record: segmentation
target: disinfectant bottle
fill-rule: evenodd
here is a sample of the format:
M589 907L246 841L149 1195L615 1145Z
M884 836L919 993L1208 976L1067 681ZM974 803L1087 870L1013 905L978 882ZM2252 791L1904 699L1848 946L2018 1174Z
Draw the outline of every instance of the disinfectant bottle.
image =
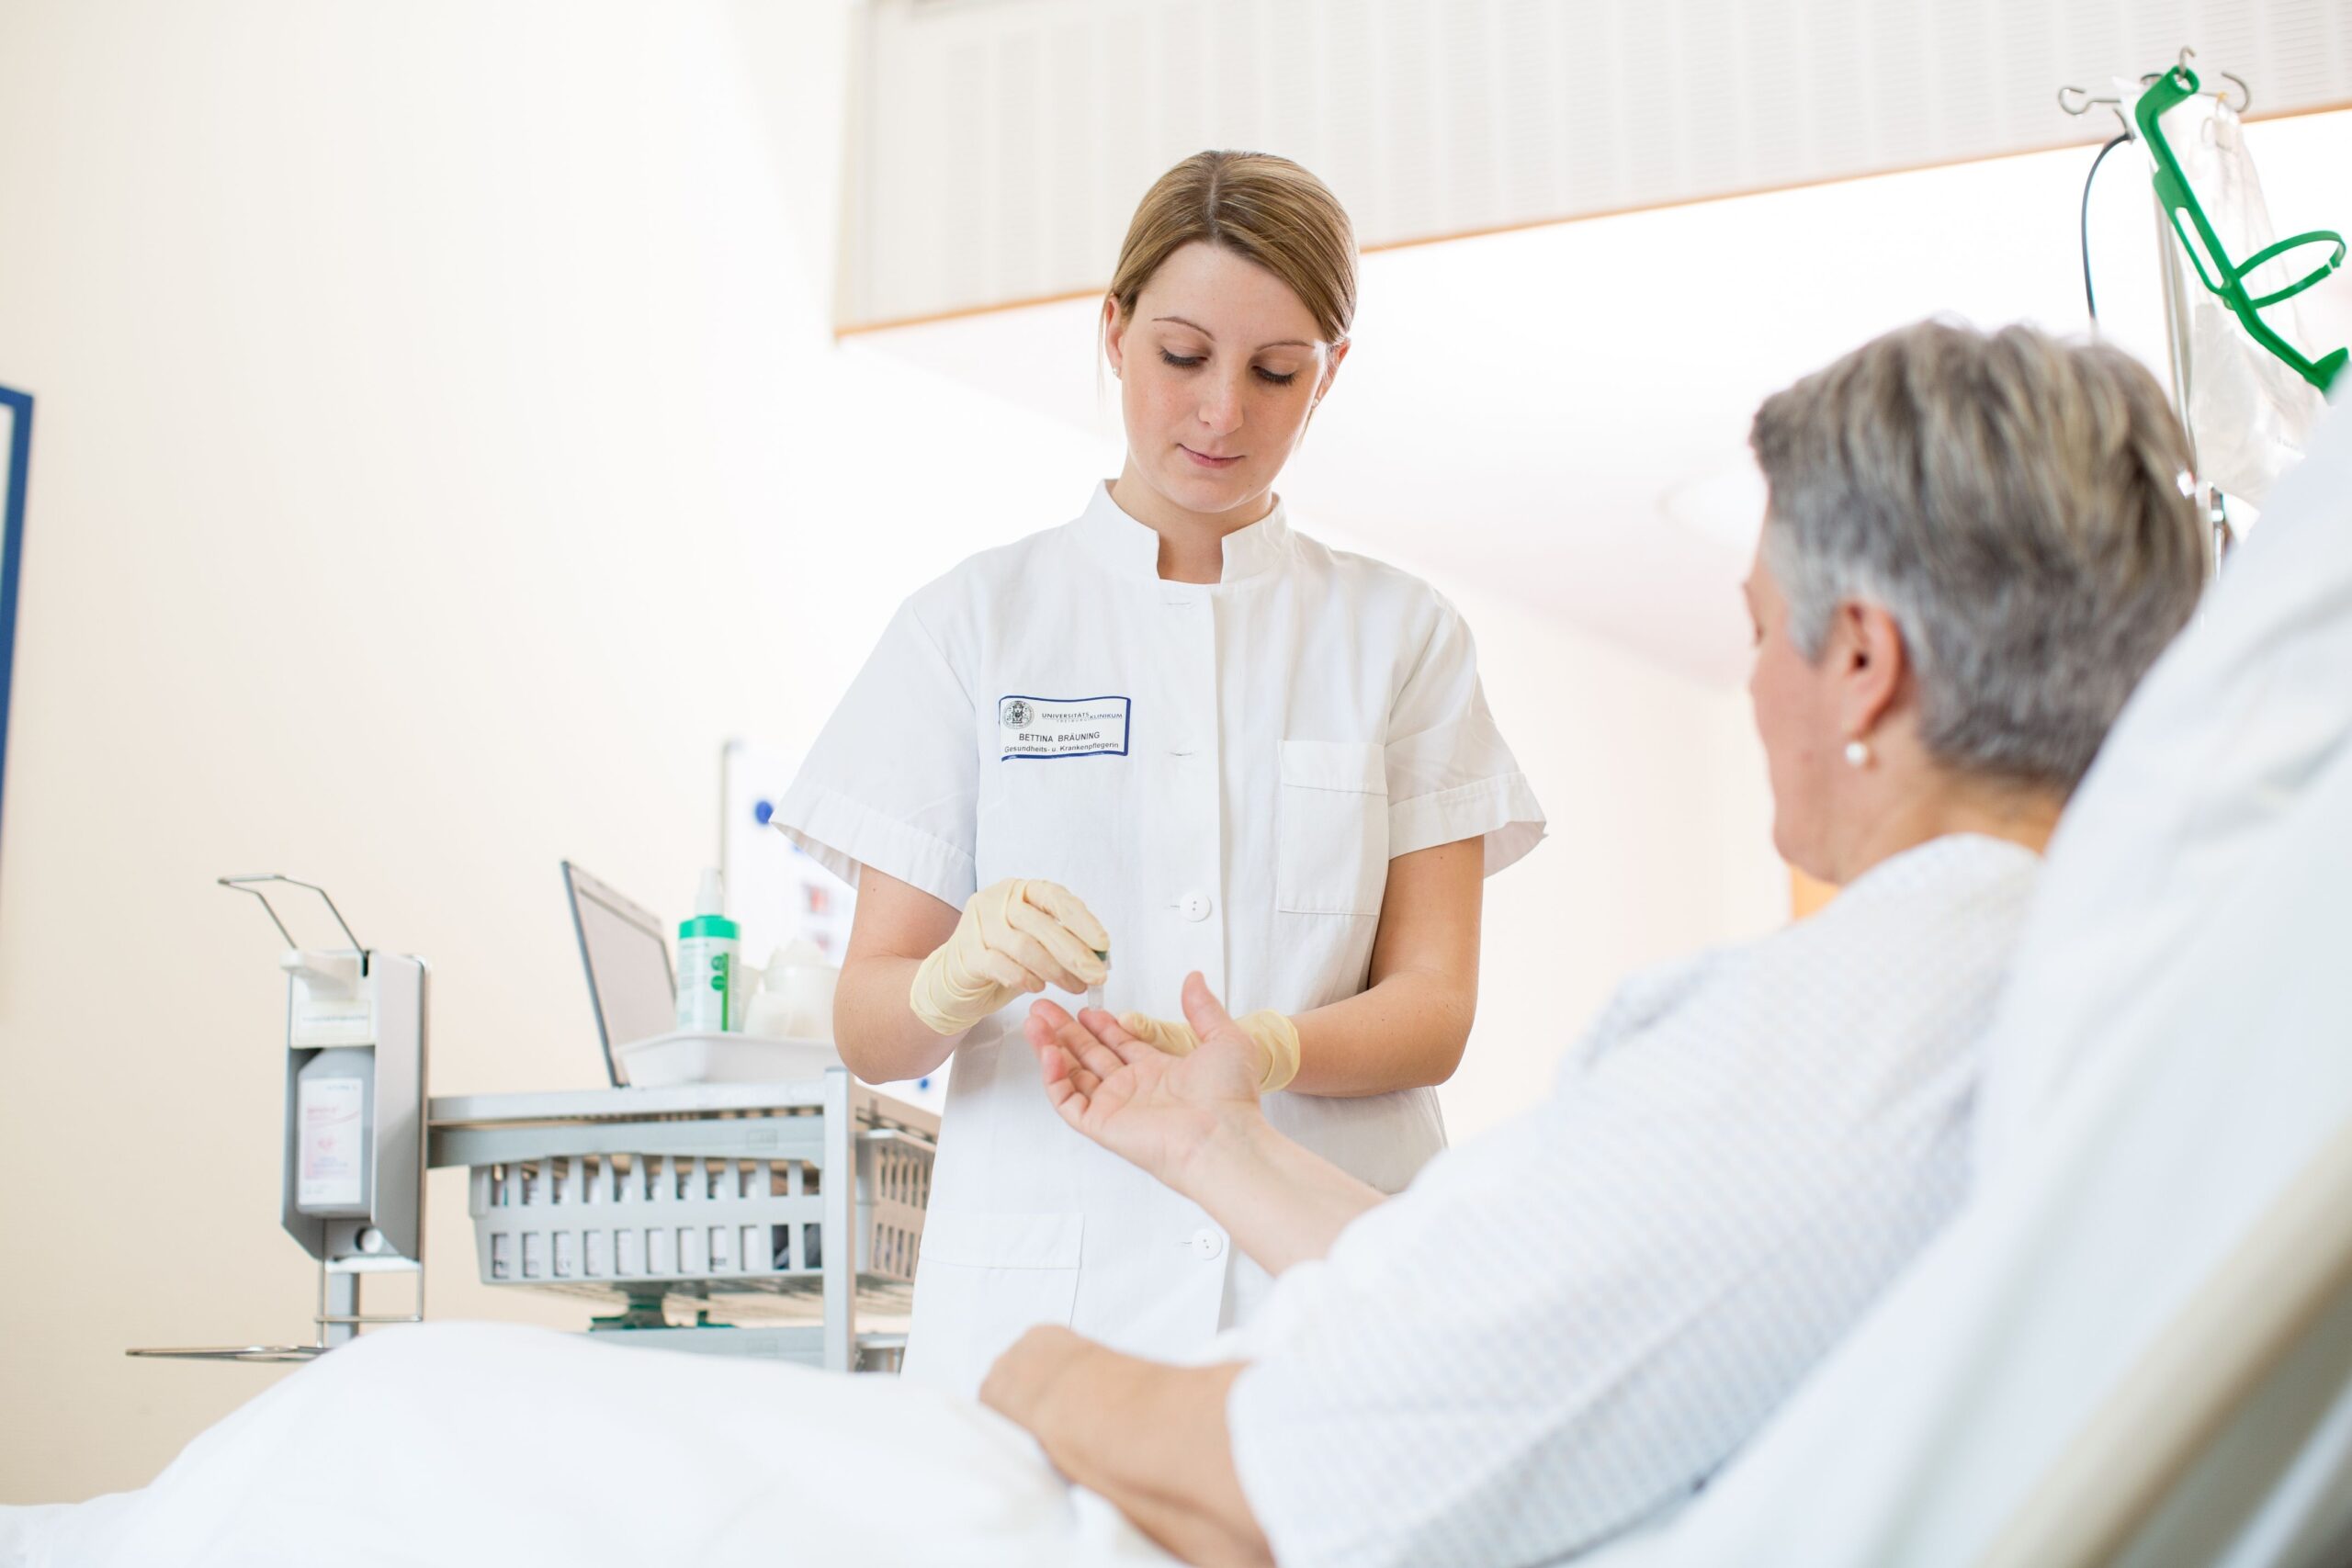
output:
M695 916L679 926L676 1022L681 1032L711 1032L740 1029L741 1021L736 988L740 936L738 925L722 915L723 892L721 873L715 869L703 873Z
M373 1050L339 1047L318 1052L296 1075L299 1161L295 1208L312 1216L366 1218L371 1212Z

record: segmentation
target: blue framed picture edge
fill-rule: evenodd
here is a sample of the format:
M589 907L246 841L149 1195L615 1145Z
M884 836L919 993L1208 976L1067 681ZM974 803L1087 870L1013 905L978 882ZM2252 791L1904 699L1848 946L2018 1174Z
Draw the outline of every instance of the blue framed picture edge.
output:
M5 491L0 492L0 824L5 822L5 793L25 514L34 399L29 394L0 385L0 405L9 412Z

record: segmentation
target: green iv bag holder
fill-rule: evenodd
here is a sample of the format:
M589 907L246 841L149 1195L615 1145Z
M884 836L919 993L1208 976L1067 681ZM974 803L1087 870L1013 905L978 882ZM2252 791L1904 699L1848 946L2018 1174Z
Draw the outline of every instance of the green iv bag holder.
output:
M2340 232L2323 230L2298 234L2266 246L2242 263L2232 263L2161 129L2161 115L2199 92L2199 78L2184 62L2165 71L2137 99L2132 117L2155 164L2154 186L2166 216L2204 287L2221 300L2256 342L2325 395L2346 365L2347 349L2337 348L2313 362L2263 321L2260 311L2299 295L2330 276L2346 260L2346 243ZM2332 244L2329 259L2292 283L2259 297L2250 295L2245 280L2261 266L2283 254L2313 244Z

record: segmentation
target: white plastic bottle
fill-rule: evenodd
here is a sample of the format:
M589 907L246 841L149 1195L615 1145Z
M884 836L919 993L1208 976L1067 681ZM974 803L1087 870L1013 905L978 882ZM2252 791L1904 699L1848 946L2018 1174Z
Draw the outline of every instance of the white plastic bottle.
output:
M680 925L675 1021L680 1032L716 1032L741 1029L742 1021L737 991L740 931L736 923L724 917L722 873L713 868L702 874L695 915Z
M330 1218L365 1218L370 1213L372 1174L372 1089L374 1053L363 1048L335 1048L320 1051L298 1072L297 1106L299 1148L296 1209L305 1214Z

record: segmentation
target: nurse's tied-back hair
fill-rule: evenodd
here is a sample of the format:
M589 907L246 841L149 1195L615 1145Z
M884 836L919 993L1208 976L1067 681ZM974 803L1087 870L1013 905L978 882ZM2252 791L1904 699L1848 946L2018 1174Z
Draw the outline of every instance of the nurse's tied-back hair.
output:
M1196 153L1170 169L1148 190L1131 220L1108 291L1124 318L1131 317L1142 289L1169 256L1186 244L1202 241L1228 250L1280 277L1306 307L1327 345L1346 341L1357 301L1357 252L1351 223L1337 198L1313 174L1285 158L1260 152L1214 151Z

